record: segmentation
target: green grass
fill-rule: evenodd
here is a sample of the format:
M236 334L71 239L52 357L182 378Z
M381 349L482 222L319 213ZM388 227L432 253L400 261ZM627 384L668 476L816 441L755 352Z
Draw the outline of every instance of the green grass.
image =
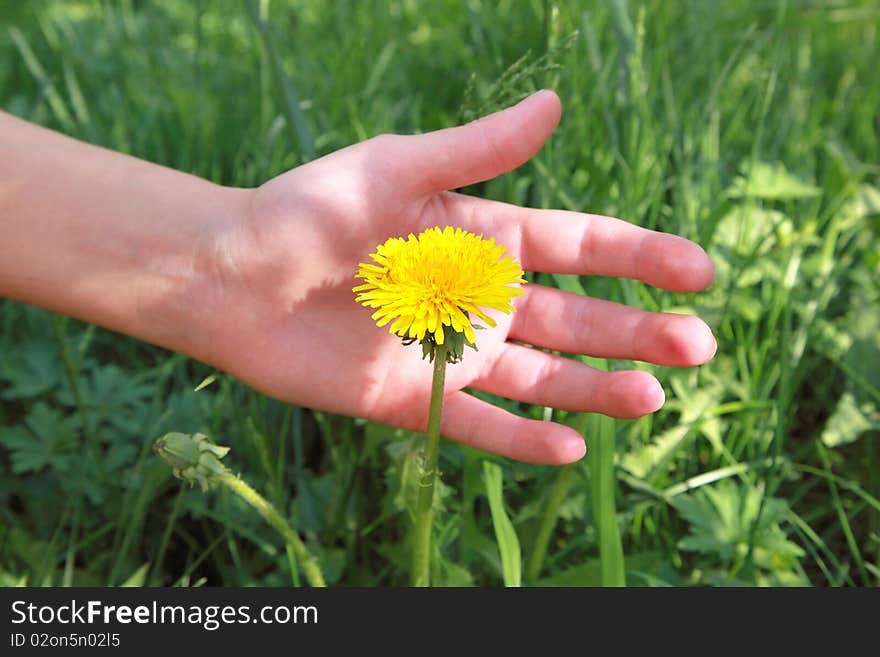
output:
M563 123L533 163L467 192L515 203L609 214L696 240L708 250L719 272L715 285L703 294L670 294L628 280L539 276L537 280L654 310L698 312L716 331L719 355L707 366L685 370L636 364L659 376L669 403L655 416L627 422L582 417L497 399L514 412L585 426L591 454L566 470L509 462L449 443L442 446L435 572L440 584L525 584L743 585L872 585L880 584L880 229L878 7L872 0L715 2L416 2L412 0L322 3L240 2L42 2L0 3L0 105L4 110L78 137L231 185L253 186L299 163L378 133L424 131L447 126L547 85L557 90L564 104ZM264 398L225 376L194 393L211 370L184 357L10 301L0 300L0 584L287 585L301 581L294 560L270 528L234 496L183 489L149 447L165 431L202 432L233 448L226 461L285 513L318 557L329 584L396 585L408 582L408 473L413 435L371 423L292 407Z

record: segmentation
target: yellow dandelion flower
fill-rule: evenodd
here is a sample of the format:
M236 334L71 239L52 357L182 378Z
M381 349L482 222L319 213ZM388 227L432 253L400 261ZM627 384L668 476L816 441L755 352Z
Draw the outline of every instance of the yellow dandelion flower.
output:
M495 322L484 310L491 309L506 313L512 312L511 299L524 292L514 285L525 282L520 264L510 256L503 256L507 248L460 228L435 227L405 238L390 238L370 255L375 263L360 263L357 275L365 283L352 289L357 292L356 301L367 307L377 308L372 317L380 327L390 324L389 331L403 338L422 341L426 338L441 346L449 327L456 333L463 334L469 344L476 343L472 317L476 317L490 326L495 326Z

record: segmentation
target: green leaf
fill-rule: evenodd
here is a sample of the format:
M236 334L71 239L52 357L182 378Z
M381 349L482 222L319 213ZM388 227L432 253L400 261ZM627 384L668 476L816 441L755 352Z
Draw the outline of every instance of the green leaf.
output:
M782 163L773 164L762 162L756 162L746 167L744 173L735 180L728 192L728 196L735 198L745 197L772 200L789 200L815 198L821 194L821 189L814 185L806 183L801 180L788 171Z
M601 560L594 558L570 567L549 577L542 579L537 582L537 586L558 587L597 587L602 585L602 579Z
M451 562L445 559L435 557L434 569L436 572L436 586L449 587L469 587L474 585L473 576L464 566Z
M76 416L66 417L43 402L37 402L26 417L23 426L0 429L0 444L4 445L11 453L13 473L18 474L38 471L49 465L61 471L67 471L76 457L78 422Z
M822 433L822 442L829 447L836 447L854 442L865 433L874 429L880 429L880 414L872 403L867 402L859 407L852 393L847 392L842 396Z
M1 396L6 399L27 399L46 393L55 387L61 379L61 370L57 356L57 352L49 342L40 340L26 343L1 360L0 379L7 381L9 385Z
M140 587L144 586L145 580L150 566L150 562L146 562L139 567L134 573L119 586L124 587Z
M678 380L672 380L676 399L669 404L680 407L681 419L678 424L662 432L648 444L641 445L624 454L621 460L621 466L636 477L651 480L657 475L664 472L673 460L707 420L708 412L719 404L724 393L723 384L719 379L694 390L682 385L678 385Z
M593 587L602 585L602 575L601 560L593 558L571 566L551 576L542 579L537 582L537 586L568 587ZM664 554L658 551L648 551L639 553L628 555L626 572L628 585L671 585L654 574L650 574L662 569L668 560Z
M195 388L194 387L194 392L197 392L209 386L217 380L220 374L216 372L203 379L201 383Z
M586 292L578 276L574 275L553 274L552 277L558 288L562 290L576 294L585 295Z
M762 509L762 488L727 479L703 488L693 494L684 494L672 499L672 505L690 525L690 534L678 542L681 549L718 557L722 562L731 563L746 556L750 540L754 540L754 565L769 571L779 573L794 571L804 554L803 550L787 538L780 525L786 520L789 510L785 501L777 498L765 499Z
M501 467L485 460L483 464L484 480L497 542L501 557L504 584L508 587L521 587L521 553L520 544L513 525L504 508L503 497L503 476Z
M143 377L115 365L93 366L88 373L80 378L80 393L96 424L108 424L112 429L108 436L116 435L129 436L138 435L138 428L149 424L151 409L148 401L155 391L152 386L144 382ZM68 388L59 393L60 402L72 407L77 406Z
M23 427L17 426L0 430L0 444L4 445L11 453L13 474L21 474L29 472L37 472L50 463L50 456L47 451L41 448L40 443L32 434Z

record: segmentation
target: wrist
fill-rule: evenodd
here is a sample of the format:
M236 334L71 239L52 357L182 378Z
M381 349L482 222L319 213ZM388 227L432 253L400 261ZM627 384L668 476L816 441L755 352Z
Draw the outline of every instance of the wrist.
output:
M131 328L124 332L215 366L220 365L216 348L225 325L232 320L227 302L235 246L248 219L254 190L221 186L202 181L203 185L196 195L188 197L186 222L177 229L172 228L164 255L144 253L143 269L154 282L144 285L137 304L137 323L151 334Z
M210 357L210 333L217 324L224 274L222 245L235 245L234 235L248 215L252 190L221 187L201 178L69 138L0 112L0 245L0 295L84 320L202 359Z

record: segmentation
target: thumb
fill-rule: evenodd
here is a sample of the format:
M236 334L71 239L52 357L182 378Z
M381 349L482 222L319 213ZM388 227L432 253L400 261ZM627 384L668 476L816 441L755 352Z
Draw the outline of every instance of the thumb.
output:
M526 98L516 105L462 126L445 129L420 135L408 136L398 141L399 151L394 158L399 165L402 180L409 180L411 190L420 195L429 195L483 181L514 169L527 161L540 150L559 122L561 113L561 104L557 95L551 90L542 90Z

